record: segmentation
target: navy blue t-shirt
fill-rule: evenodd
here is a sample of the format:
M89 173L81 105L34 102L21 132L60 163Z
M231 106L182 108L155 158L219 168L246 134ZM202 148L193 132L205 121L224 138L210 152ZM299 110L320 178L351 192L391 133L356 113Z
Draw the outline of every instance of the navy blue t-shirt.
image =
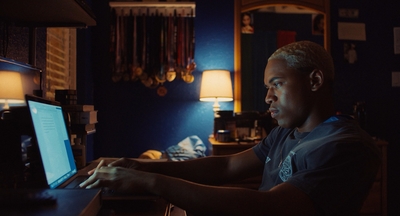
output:
M262 184L258 190L266 191L283 182L293 185L309 195L320 215L350 215L357 214L375 178L381 162L379 151L375 143L369 135L359 127L353 119L342 116L334 116L316 127L313 131L306 133L300 133L295 129L287 129L280 127L274 128L269 135L258 144L253 149L260 160L265 162Z

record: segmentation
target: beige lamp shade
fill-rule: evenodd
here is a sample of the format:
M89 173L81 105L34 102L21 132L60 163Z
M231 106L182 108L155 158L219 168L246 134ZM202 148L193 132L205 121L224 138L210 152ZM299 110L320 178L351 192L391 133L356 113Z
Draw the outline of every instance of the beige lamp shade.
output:
M3 108L3 109L7 109L9 108L8 103L24 103L24 96L21 77L20 73L12 71L0 71L0 103L4 103L5 104Z
M200 93L200 101L232 101L233 99L232 84L230 72L227 70L205 70L202 75L202 79Z

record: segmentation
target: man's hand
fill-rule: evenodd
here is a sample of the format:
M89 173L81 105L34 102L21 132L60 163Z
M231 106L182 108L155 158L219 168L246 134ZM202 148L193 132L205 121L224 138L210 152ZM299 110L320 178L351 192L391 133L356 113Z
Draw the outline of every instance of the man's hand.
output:
M80 184L80 187L88 189L93 188L100 188L105 187L119 192L128 193L140 193L144 192L145 185L149 181L145 180L149 174L144 172L138 171L134 169L131 169L118 166L112 166L103 166L96 168L91 176L84 182Z
M140 162L133 160L131 160L124 158L117 159L113 158L107 158L102 160L101 160L96 168L89 171L88 172L89 175L92 175L95 171L101 167L105 166L112 167L121 167L134 169L138 169L140 166Z
M121 158L119 159L114 161L108 164L109 167L121 167L133 169L139 169L141 165L142 164L138 161L133 159Z

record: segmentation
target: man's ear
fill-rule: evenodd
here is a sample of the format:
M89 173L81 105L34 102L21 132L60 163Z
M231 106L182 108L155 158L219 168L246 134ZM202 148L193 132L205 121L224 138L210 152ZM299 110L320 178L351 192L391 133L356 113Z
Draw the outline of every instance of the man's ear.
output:
M311 88L312 91L316 91L317 90L323 85L324 81L324 75L322 71L317 69L316 69L312 71L309 76L310 76Z

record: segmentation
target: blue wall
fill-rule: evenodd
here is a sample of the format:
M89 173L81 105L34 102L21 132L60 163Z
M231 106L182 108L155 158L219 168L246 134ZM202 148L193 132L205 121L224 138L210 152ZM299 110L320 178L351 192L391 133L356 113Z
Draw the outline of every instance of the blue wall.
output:
M233 0L197 0L196 5L196 61L195 82L191 84L176 81L167 85L168 93L165 97L157 96L155 90L146 88L139 83L112 83L108 61L109 9L108 0L96 0L91 6L97 17L97 26L79 30L78 71L78 99L81 103L94 104L98 112L97 133L90 137L94 152L89 152L89 159L104 156L121 156L134 157L148 149L163 149L178 142L187 136L197 134L205 143L212 129L213 121L211 103L198 102L201 73L204 69L223 68L233 71ZM338 110L347 113L351 112L352 106L356 101L364 100L367 104L368 130L371 134L389 141L388 170L389 215L400 215L400 206L396 204L400 197L399 174L400 130L400 88L391 88L391 71L400 71L400 54L393 55L393 27L400 27L400 19L399 15L400 1L391 1L385 4L381 1L352 0L354 1L331 1L331 52L335 62L337 83L335 96ZM337 22L360 22L366 24L367 41L349 41L337 40ZM23 62L27 62L27 39L26 32L11 32L8 57ZM357 46L358 60L355 64L346 64L343 59L343 46L344 42L355 42ZM338 8L350 8L359 9L360 14L358 19L338 18ZM45 52L38 48L38 66L43 68L45 64ZM221 103L223 109L232 109L233 103ZM39 34L39 47L43 47L44 40Z
M195 59L197 67L193 73L195 77L195 81L189 85L181 80L163 83L168 91L166 96L162 97L158 96L155 89L147 88L139 82L112 82L109 64L108 47L109 26L110 22L108 1L97 1L92 7L97 17L97 26L91 28L91 33L81 32L85 35L91 34L91 43L96 45L92 47L92 57L93 71L89 76L93 77L93 100L95 107L98 111L98 118L97 131L94 135L93 147L94 151L93 158L104 156L119 157L137 157L143 152L149 149L163 150L172 145L176 144L188 136L198 135L209 148L208 137L212 132L213 120L212 102L199 102L199 95L202 71L208 69L225 69L233 71L233 0L227 0L219 1L203 0L196 2L196 15L195 22L196 36ZM220 109L233 110L233 102L223 102Z
M197 69L195 73L195 82L189 85L177 82L166 86L169 91L167 96L163 98L158 97L153 89L147 89L141 86L128 83L112 83L110 71L107 64L108 40L107 36L109 23L108 14L108 1L96 2L93 7L97 15L98 26L92 28L92 52L93 78L94 86L93 91L95 107L99 110L99 122L97 126L98 131L94 136L94 156L136 156L148 148L162 149L177 142L189 135L196 134L206 143L212 128L212 112L210 108L211 104L198 102L198 97L201 71L205 69L218 68L224 68L232 71L233 65L233 1L226 0L220 1L202 0L196 2L196 57ZM346 113L351 113L353 104L357 101L365 101L367 110L367 126L368 132L389 142L388 153L388 181L389 215L400 215L400 208L395 201L400 199L399 157L397 155L400 151L400 101L400 88L391 88L391 71L400 71L400 55L393 55L393 27L400 27L400 21L398 11L400 5L399 1L383 4L379 0L369 1L355 0L353 1L331 1L331 50L336 69L336 91L335 95L337 110ZM358 22L365 23L366 29L367 41L346 41L338 39L337 22ZM354 64L349 64L344 61L343 44L353 42L357 45L358 61ZM338 17L338 8L350 8L359 9L359 19L347 19ZM222 104L222 109L232 109L232 104Z

